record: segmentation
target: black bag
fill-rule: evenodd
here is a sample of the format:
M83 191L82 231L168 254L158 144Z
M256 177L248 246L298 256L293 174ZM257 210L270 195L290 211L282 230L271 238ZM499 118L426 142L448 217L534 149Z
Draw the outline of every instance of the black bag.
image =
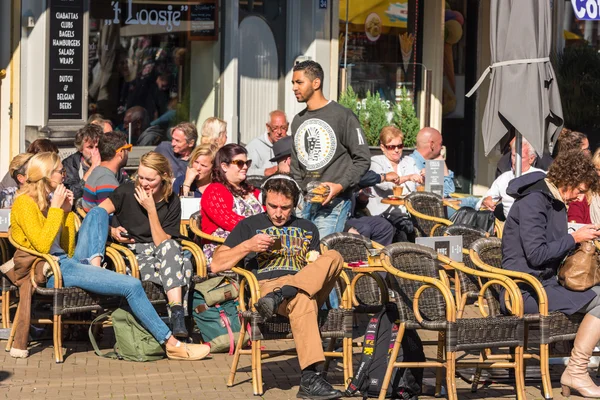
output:
M462 207L454 213L450 219L456 225L460 224L481 229L492 234L494 233L494 227L495 217L493 212L488 210L476 210L470 207Z
M363 399L378 397L382 386L389 360L398 332L399 325L397 321L399 317L397 306L393 303L388 303L381 312L371 317L366 331L362 357L356 373L345 392L345 396L352 396L358 393L362 394ZM421 392L423 373L423 368L396 368L393 373L391 381L386 394L387 398L415 400ZM396 361L417 362L422 362L426 360L420 338L414 330L406 330L402 339L400 352Z
M399 209L395 207L390 207L384 211L381 216L388 220L394 227L396 231L393 241L394 243L399 242L415 242L415 230L414 225L409 214L404 213Z

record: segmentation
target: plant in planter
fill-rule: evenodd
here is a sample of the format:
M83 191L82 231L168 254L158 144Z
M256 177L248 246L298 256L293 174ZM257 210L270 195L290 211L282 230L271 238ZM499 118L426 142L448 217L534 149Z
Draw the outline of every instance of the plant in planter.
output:
M389 125L395 126L401 129L404 134L404 143L405 147L414 147L416 140L416 136L420 127L420 123L411 100L406 89L402 88L402 99L399 105L392 105L391 110L386 102L381 99L379 93L372 94L368 91L362 103L350 85L340 96L339 103L353 111L359 120L365 134L369 146L379 146L379 134L382 128Z

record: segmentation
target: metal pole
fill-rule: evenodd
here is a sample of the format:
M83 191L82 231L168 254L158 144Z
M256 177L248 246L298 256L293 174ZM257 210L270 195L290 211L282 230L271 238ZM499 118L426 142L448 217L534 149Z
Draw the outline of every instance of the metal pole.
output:
M516 134L515 135L515 148L516 152L515 157L515 176L519 178L522 174L522 136L520 132L516 131L514 127L511 127L511 131Z
M132 125L133 124L129 123L129 127L128 131L129 135L129 143L132 144L133 144L132 141Z
M345 30L344 51L344 69L348 68L347 67L347 51L349 24L349 0L346 0L346 19Z
M431 115L430 116L431 109L431 96L432 74L432 70L425 69L425 88L424 121L424 127L430 127Z

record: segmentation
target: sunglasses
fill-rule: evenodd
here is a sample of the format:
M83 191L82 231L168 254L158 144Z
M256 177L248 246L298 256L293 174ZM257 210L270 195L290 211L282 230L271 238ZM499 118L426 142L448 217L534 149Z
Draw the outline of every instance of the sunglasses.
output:
M242 161L244 160L233 160L229 163L231 164L235 164L240 170L243 169L244 165L245 165L249 168L250 168L252 164L252 160Z
M115 153L117 153L122 150L127 151L131 151L133 146L132 144L127 144L117 149Z
M403 144L399 144L397 145L384 145L385 148L390 151L397 149L398 150L402 150L404 146Z

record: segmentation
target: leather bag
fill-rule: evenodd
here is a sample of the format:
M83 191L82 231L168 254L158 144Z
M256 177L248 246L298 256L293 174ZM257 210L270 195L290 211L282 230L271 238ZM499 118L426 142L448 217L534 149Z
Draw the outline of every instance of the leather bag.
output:
M595 244L591 240L580 244L578 248L568 256L564 260L559 269L558 276L559 283L566 288L573 291L584 291L600 283L600 260L597 253Z

